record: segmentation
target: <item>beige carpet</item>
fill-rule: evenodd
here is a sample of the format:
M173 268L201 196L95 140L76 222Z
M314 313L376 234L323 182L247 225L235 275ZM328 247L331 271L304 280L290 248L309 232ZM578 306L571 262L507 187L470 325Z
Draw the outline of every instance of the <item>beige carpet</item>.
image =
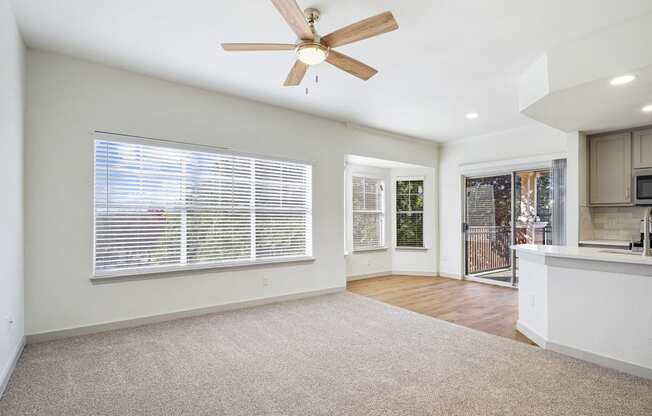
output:
M632 377L512 341L464 328L348 293L260 307L29 346L27 346L0 406L0 415L230 415L530 415L652 415L652 381Z

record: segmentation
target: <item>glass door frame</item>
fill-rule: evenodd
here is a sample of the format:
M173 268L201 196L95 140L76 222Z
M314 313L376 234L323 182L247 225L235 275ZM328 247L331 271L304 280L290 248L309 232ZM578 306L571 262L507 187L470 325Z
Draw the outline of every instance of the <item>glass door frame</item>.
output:
M516 221L514 217L515 209L515 177L518 171L507 169L505 170L490 171L485 173L461 174L462 198L461 238L462 264L462 280L466 280L495 285L515 288L517 283L516 276L515 261L516 259L514 251L510 249L510 264L511 276L509 282L504 282L480 276L475 276L467 273L467 252L466 248L467 240L466 236L467 204L467 187L466 185L467 179L473 179L500 176L510 176L510 247L514 244L515 240Z
M462 263L461 266L463 280L474 281L496 285L517 288L518 286L517 263L517 257L514 250L510 250L510 261L511 277L509 282L505 282L467 273L467 252L466 248L467 240L466 230L467 210L467 179L485 178L499 176L511 176L511 190L510 194L511 204L511 219L510 246L516 244L517 229L516 206L516 178L519 173L528 172L552 171L552 161L534 166L527 166L517 167L510 169L493 170L484 172L473 172L473 174L461 174L462 195L461 242Z

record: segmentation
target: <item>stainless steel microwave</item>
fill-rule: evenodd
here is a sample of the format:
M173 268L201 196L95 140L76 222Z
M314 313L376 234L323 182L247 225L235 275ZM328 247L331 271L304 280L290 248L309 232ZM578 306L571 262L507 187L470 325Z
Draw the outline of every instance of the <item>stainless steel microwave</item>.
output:
M633 174L634 186L634 193L635 201L634 201L636 205L652 205L652 169L636 169Z

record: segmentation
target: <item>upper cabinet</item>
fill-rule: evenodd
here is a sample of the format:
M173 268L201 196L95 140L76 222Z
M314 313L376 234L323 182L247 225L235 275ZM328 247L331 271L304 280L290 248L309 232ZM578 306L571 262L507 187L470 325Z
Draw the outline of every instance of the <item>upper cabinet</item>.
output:
M632 205L631 193L632 173L632 134L628 132L617 134L593 137L589 137L589 152L590 156L589 165L590 170L589 183L589 196L591 205ZM652 163L652 138L647 138L644 145L647 149L646 163Z
M633 166L634 169L647 168L652 168L652 129L647 129L649 130L634 131L632 156Z

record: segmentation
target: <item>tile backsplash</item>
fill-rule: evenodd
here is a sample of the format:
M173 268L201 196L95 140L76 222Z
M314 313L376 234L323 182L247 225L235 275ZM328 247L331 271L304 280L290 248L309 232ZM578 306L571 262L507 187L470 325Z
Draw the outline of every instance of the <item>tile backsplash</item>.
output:
M583 207L581 211L581 239L610 240L640 240L640 222L643 217L646 207L599 207L585 208Z

